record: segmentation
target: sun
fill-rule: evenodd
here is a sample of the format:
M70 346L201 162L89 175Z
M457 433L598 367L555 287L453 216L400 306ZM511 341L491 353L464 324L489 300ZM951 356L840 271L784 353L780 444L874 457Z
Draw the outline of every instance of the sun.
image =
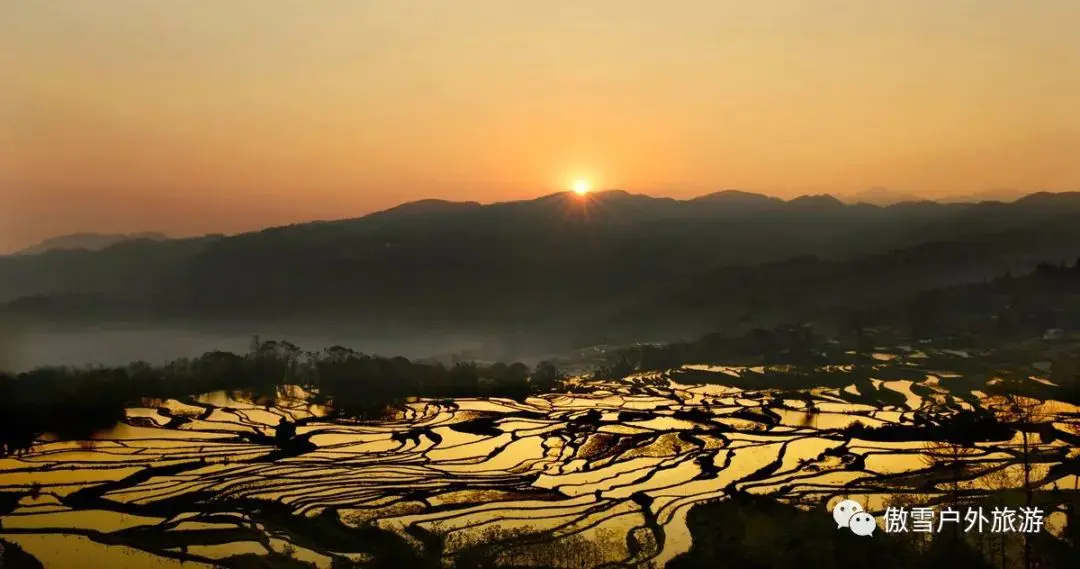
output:
M580 196L583 196L590 192L591 187L590 184L587 180L580 179L574 180L571 184L571 188L573 192Z

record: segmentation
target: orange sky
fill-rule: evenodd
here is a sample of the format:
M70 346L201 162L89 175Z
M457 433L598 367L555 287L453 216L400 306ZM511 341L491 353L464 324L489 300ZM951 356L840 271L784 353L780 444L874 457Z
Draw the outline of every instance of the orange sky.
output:
M731 187L789 197L805 193L847 193L878 185L932 197L1004 187L1032 190L1080 189L1080 0L654 0L445 0L197 1L175 2L54 0L0 3L0 244L0 252L64 232L161 230L175 235L236 231L314 218L348 217L422 197L492 201L531 197L563 189L573 177L590 178L594 185L680 197Z

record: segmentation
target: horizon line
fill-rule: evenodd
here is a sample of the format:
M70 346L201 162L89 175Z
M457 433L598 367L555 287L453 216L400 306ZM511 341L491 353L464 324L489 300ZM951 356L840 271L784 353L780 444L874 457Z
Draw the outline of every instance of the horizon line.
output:
M982 203L1014 203L1028 197L1039 194L1054 195L1080 193L1080 190L1039 190L1030 192L1005 189L992 189L972 194L928 198L912 193L886 188L875 188L843 194L833 193L808 193L786 199L766 193L732 188L714 191L686 198L680 198L652 195L644 192L619 188L609 188L601 190L593 190L584 196L577 196L573 190L565 190L522 199L485 202L473 200L453 200L442 198L424 198L402 202L392 207L336 218L308 219L285 224L261 226L257 228L232 232L210 232L191 234L176 234L154 229L126 232L79 231L58 234L0 254L0 256L17 256L22 252L55 240L69 237L94 236L137 237L141 235L157 235L166 240L197 239L211 237L230 237L269 230L316 223L336 223L362 219L375 215L391 212L410 205L432 202L460 205L475 205L482 208L503 204L534 202L559 196L567 196L576 199L587 199L591 196L618 194L684 203L722 194L740 194L761 197L787 204L801 199L831 197L845 206L866 206L885 208L903 204L932 203L943 205L976 205ZM900 200L885 204L862 201L852 201L844 199L878 191L884 195L909 196L917 199ZM996 193L1010 193L1008 200L990 198L976 201L966 200Z

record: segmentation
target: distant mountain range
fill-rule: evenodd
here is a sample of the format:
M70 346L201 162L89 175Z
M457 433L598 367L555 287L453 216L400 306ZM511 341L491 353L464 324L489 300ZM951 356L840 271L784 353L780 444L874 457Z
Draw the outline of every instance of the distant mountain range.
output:
M168 239L165 234L154 232L145 232L132 234L113 234L81 233L58 236L46 240L34 245L15 252L14 255L33 255L56 250L82 250L97 251L120 243L139 240L162 241Z
M974 194L950 196L931 200L915 194L881 187L877 187L850 194L834 197L830 195L802 196L787 201L766 195L736 190L723 190L687 200L678 200L637 195L619 190L612 190L593 194L592 200L610 201L615 195L624 200L637 200L639 206L646 204L658 214L663 215L663 209L656 206L661 203L671 212L697 210L698 214L706 216L739 216L789 208L808 207L833 207L844 204L853 205L863 204L884 207L900 204L930 201L945 204L978 203L988 201L1010 202L1026 197L1024 193L1007 189L994 189ZM524 204L546 202L550 205L572 196L568 193L551 195L534 200L499 203L488 206L472 201L459 202L439 199L429 199L410 202L365 216L369 220L398 220L482 210L486 207L498 209L518 209ZM57 236L17 251L12 255L33 255L56 250L83 250L96 251L121 243L139 240L163 241L170 238L161 232L143 232L130 234L79 233Z
M1025 197L1028 193L1006 188L991 189L981 192L970 194L962 194L948 196L935 200L944 203L978 203L988 201L992 201L1011 202Z
M0 258L0 317L29 323L182 322L217 325L272 322L321 328L343 326L378 333L392 330L481 330L504 337L511 344L547 339L571 343L613 338L657 340L705 331L825 317L850 309L886 303L924 289L986 279L1011 270L1028 270L1039 261L1074 261L1080 252L1080 193L1038 193L1010 202L945 204L912 200L884 207L865 203L846 204L831 195L805 196L787 201L746 192L724 191L689 200L650 197L616 190L581 196L564 192L530 200L489 204L432 200L411 203L356 219L305 223L231 236L160 240L126 237L101 250L56 250Z
M840 199L845 202L851 204L863 203L880 206L887 206L901 203L910 202L932 201L915 194L879 187L869 189L843 196Z
M1011 202L1023 198L1027 193L1008 189L993 189L971 194L959 194L936 198L928 198L914 193L901 191L888 188L877 187L850 194L843 195L838 198L849 204L865 203L880 206L886 206L909 202L931 201L950 204L963 203L979 203L989 201Z
M613 222L618 215L629 214L636 219L649 218L710 218L753 215L764 213L815 209L821 211L837 211L845 206L874 206L881 208L923 203L947 205L972 205L987 202L1011 203L1031 196L1036 202L1046 196L1069 195L1077 192L1023 194L1012 190L990 190L976 194L929 199L916 194L884 188L872 188L860 192L839 196L824 194L800 196L789 200L738 190L724 190L685 200L655 197L618 190L609 190L590 194L589 202L597 202L606 209L602 213ZM573 207L580 201L579 196L569 192L548 195L532 200L505 202L484 205L477 202L460 202L432 199L406 203L387 210L371 214L362 219L402 219L437 215L487 211L495 213L534 211L544 208L556 212L568 204Z

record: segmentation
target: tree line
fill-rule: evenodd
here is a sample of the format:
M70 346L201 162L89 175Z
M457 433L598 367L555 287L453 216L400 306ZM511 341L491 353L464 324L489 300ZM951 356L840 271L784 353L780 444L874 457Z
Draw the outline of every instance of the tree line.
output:
M554 364L546 361L531 369L524 364L462 362L449 366L439 363L415 362L405 358L372 356L339 345L319 351L305 351L288 342L255 340L248 354L214 351L195 358L181 358L158 366L138 361L124 366L45 367L15 374L0 372L0 450L15 453L46 431L62 438L79 439L111 427L124 418L126 408L224 390L258 403L273 404L285 386L296 385L312 393L313 403L324 404L339 418L366 419L376 417L409 398L500 397L519 399L554 388L564 378Z

